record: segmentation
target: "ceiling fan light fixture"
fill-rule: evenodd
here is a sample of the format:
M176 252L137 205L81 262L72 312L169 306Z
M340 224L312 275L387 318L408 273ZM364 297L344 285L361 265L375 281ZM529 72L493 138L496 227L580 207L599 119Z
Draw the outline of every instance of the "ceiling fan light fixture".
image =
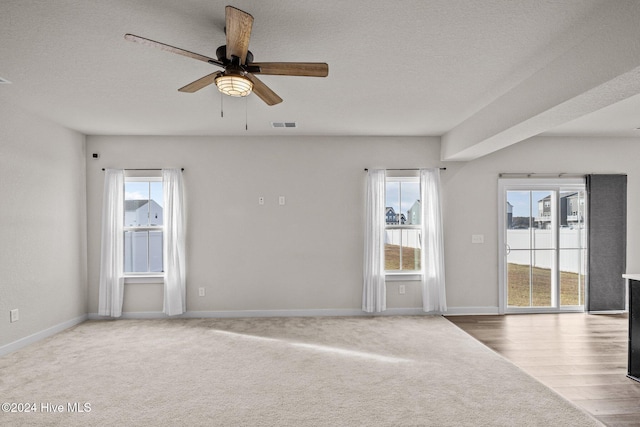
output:
M235 97L244 97L249 95L253 88L253 83L247 78L239 74L224 74L219 76L215 79L215 83L221 93Z

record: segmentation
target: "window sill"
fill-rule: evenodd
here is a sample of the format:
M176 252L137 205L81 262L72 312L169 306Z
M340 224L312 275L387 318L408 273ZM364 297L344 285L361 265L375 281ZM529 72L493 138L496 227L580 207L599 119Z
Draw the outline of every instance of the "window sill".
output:
M160 284L164 283L164 274L151 274L149 275L124 275L124 284Z
M422 281L422 273L386 273L385 276L385 281L390 281L394 282L399 281Z

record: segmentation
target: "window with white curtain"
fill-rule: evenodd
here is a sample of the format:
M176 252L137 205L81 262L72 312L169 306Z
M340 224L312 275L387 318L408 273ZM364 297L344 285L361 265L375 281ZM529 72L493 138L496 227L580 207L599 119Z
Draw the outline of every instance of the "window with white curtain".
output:
M418 176L387 176L385 182L385 270L386 274L422 274L421 260L422 238L421 226L422 222L422 212L420 196L420 181Z
M124 202L124 247L124 274L129 275L139 275L158 274L163 272L163 188L162 177L125 177Z

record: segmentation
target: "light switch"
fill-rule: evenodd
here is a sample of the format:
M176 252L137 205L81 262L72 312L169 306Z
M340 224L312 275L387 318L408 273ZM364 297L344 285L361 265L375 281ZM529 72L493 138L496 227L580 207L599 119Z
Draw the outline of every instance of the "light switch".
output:
M261 195L258 199L259 206L260 205L264 205L264 197L262 196Z
M279 205L285 205L285 196L279 196Z

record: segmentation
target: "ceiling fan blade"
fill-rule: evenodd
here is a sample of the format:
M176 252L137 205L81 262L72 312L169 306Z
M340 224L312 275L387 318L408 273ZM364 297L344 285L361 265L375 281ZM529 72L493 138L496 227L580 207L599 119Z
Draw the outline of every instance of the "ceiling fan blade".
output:
M253 62L249 65L259 67L260 71L251 71L256 74L275 75L300 76L325 77L327 76L329 71L328 64L324 63L291 62L290 62Z
M282 98L281 98L260 80L257 77L250 73L246 73L245 75L253 84L253 92L259 97L268 105L272 106L282 102Z
M224 65L221 61L202 55L159 42L135 35L131 34L126 34L124 37L126 40L138 43L181 55L222 67L224 69Z
M215 80L218 76L224 74L221 72L217 72L210 74L199 79L177 90L181 92L191 93L195 92L215 82Z
M226 6L225 10L226 18L226 54L228 59L231 60L233 55L240 59L240 64L245 64L251 33L253 21L252 15L231 6Z

